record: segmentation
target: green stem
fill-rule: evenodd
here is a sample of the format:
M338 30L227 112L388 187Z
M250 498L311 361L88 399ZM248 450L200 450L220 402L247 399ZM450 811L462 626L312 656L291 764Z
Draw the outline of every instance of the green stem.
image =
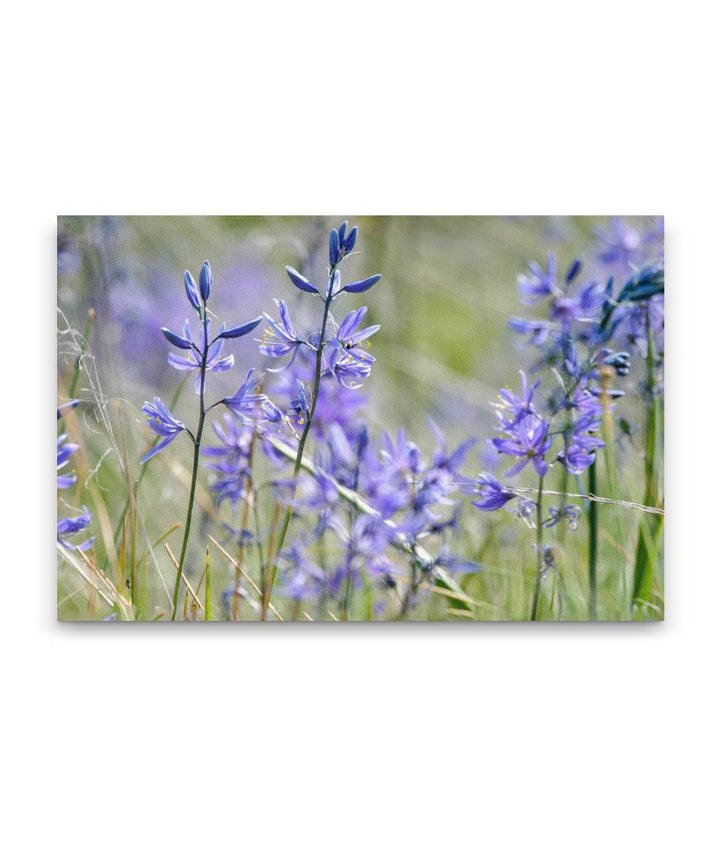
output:
M589 586L588 611L589 620L595 620L597 603L597 557L598 535L598 503L592 498L597 495L597 462L593 461L588 470L588 491L591 497L588 510L589 536L588 582Z
M267 596L270 597L277 571L277 559L282 549L292 515L292 503L294 499L296 487L296 480L302 465L304 449L310 430L318 398L322 368L322 355L325 344L325 336L332 298L331 288L337 265L333 265L330 270L329 279L328 295L324 302L324 310L321 331L316 353L315 376L310 409L298 446L295 463L293 470L293 483L290 500L280 530L273 556L268 558L271 563L269 575Z
M543 491L543 484L544 478L541 474L539 481L536 514L536 538L537 560L535 585L531 613L531 621L536 621L538 617L540 596L544 565L543 546L543 513L542 509Z
M660 411L659 400L655 392L655 354L649 307L647 305L646 312L647 354L646 365L647 393L650 397L647 415L646 442L644 475L645 475L644 505L655 507L659 505L659 494L657 464L658 436L660 428ZM656 552L656 540L659 529L659 521L654 520L647 524L642 521L639 529L633 581L633 607L638 608L651 599Z
M127 497L123 510L120 515L114 533L114 542L117 546L122 529L122 524L130 506L130 496ZM187 373L178 386L169 407L170 411L174 411L188 377ZM139 476L137 480L137 485L141 484L151 460L149 460L141 465ZM157 445L163 439L157 436L153 445ZM102 569L106 569L107 565L105 564Z
M202 320L204 333L203 342L203 350L200 369L200 400L198 425L194 437L194 454L189 497L183 541L177 571L173 597L173 603L171 621L175 621L180 587L187 549L192 519L200 453L202 433L206 414L205 407L205 379L209 339L207 312L203 302L203 316Z

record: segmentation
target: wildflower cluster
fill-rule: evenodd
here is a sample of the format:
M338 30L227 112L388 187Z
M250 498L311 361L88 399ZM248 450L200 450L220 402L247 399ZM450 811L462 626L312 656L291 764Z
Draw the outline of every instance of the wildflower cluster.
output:
M172 402L152 381L142 411L148 445L138 451L134 468L125 467L126 427L107 412L104 393L89 383L97 403L92 419L105 420L111 442L92 475L106 497L121 483L129 487L123 514L102 511L104 548L83 563L117 617L202 617L332 620L436 617L439 602L453 618L540 617L606 617L611 585L621 578L627 613L653 601L660 528L652 519L629 531L617 502L661 513L661 411L664 346L664 276L661 222L642 230L612 218L583 258L564 252L559 231L551 235L557 245L516 277L521 312L507 320L520 356L496 394L482 445L461 424L479 424L470 381L453 391L452 372L462 372L461 363L434 366L430 342L416 361L400 350L394 368L424 381L435 422L384 421L377 389L394 345L381 330L375 288L382 276L355 269L363 243L356 227L345 221L328 230L317 220L315 237L285 270L290 286L271 303L267 274L256 281L257 316L226 324L209 262L195 276L186 270L175 307L162 320L149 297L138 310L137 339L146 338L151 321L156 360L148 359L152 345L142 352L152 377L154 363L177 381ZM185 465L172 468L188 493L182 529L173 504L166 527L145 526L147 470L159 478L171 444ZM72 515L58 520L57 537L62 553L90 547L91 512L76 498ZM57 489L70 492L77 483L75 425L57 432ZM158 570L172 608L149 599L145 561ZM611 581L602 566L612 547L628 561ZM627 474L617 465L616 450L636 456ZM645 478L643 504L626 482ZM241 358L236 340L243 338L258 358ZM122 480L108 468L114 457L121 463ZM58 421L77 401L58 407ZM588 556L577 561L584 538ZM573 611L564 614L567 594Z
M87 551L94 541L94 535L79 544L73 544L68 538L88 528L91 522L92 516L86 507L83 507L82 513L73 517L59 518L57 522L57 539L58 543L70 550L80 549ZM66 467L74 454L79 448L77 444L68 442L66 434L60 434L57 438L57 491L73 486L77 481L77 477L74 471L67 471ZM79 403L75 399L65 403L57 408L57 419L60 420L65 410L73 408Z
M500 436L490 440L496 451L515 461L505 474L510 479L531 463L539 480L535 500L529 499L521 489L507 487L488 472L481 473L473 488L479 497L473 504L482 511L495 512L516 498L515 515L537 530L538 573L531 617L537 617L541 581L550 568L557 570L556 560L546 561L542 531L565 521L568 529L576 530L581 506L566 503L569 474L579 480L587 470L591 492L596 488L595 458L611 436L615 401L623 395L613 382L631 374L631 354L641 354L648 364L648 377L644 388L651 398L658 393L662 348L664 273L661 262L641 263L657 240L657 231L645 236L628 229L616 218L607 233L603 233L597 255L597 272L610 268L623 277L621 289L615 289L615 275L583 277L583 262L577 257L561 275L554 252L548 252L544 266L534 261L518 279L520 298L525 305L545 307L544 317L532 319L514 317L508 320L511 331L525 336L538 355L530 370L534 373L549 372L554 385L546 399L539 403L537 393L542 377L530 385L521 370L521 393L501 388L496 406ZM563 504L549 507L549 518L542 513L544 480L556 462L565 470L560 492ZM594 568L591 561L590 612L594 614ZM590 525L596 527L597 515L594 511ZM596 547L591 547L591 556L596 556Z
M189 321L185 322L181 335L164 327L160 330L169 343L186 354L184 360L171 352L168 356L169 364L178 370L196 372L194 389L199 396L199 417L194 433L180 420L173 415L161 399L155 398L153 403L146 402L142 409L147 417L149 427L160 439L143 457L144 463L170 444L183 431L192 439L194 447L193 465L187 514L182 547L177 569L172 618L176 615L179 590L186 555L193 508L204 422L209 411L222 403L242 424L281 420L281 413L260 390L260 374L252 368L234 395L219 400L207 407L205 402L207 373L227 371L235 364L233 355L221 357L221 352L225 341L240 338L252 332L261 321L261 316L229 328L223 323L217 335L212 339L210 332L211 320L208 310L208 302L212 291L213 277L209 261L204 261L197 284L190 271L185 271L184 284L187 300L196 314L200 327L200 337L193 338Z

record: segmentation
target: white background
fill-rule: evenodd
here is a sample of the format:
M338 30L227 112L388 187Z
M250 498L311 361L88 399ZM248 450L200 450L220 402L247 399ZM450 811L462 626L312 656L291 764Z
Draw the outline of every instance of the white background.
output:
M2 839L8 853L313 853L659 854L716 852L718 740L718 311L717 27L705 2L473 3L277 3L273 4L67 2L12 4L3 13L2 209L3 379L3 550L1 619L3 670ZM346 213L665 213L668 273L667 484L667 621L657 626L158 627L55 625L52 464L54 420L54 238L57 213Z

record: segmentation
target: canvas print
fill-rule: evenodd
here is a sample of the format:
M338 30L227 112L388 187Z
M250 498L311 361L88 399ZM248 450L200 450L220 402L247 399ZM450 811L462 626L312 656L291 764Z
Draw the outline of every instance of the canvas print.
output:
M435 217L366 215L294 217L58 217L57 230L57 615L63 621L215 622L313 622L658 621L664 616L663 519L664 242L662 217Z

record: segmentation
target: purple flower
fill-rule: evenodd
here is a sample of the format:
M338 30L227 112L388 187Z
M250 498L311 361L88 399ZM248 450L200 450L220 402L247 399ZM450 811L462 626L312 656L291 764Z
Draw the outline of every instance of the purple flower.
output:
M586 388L577 388L570 399L571 406L576 409L582 415L591 414L596 417L602 415L603 409L603 405L601 399Z
M141 410L148 417L148 424L152 431L163 439L144 455L141 462L145 463L173 441L178 434L185 430L185 425L173 416L160 398L154 397L154 403L146 402Z
M190 272L186 269L184 276L184 284L187 298L193 308L199 312L201 308L201 301L200 292L196 283Z
M79 403L79 399L73 399L57 406L57 420L60 420L66 410L74 409Z
M200 393L202 356L209 333L210 318L202 327L201 340L199 345L194 344L190 334L189 323L185 322L182 337L172 333L163 328L163 333L171 343L186 350L185 359L181 358L172 353L167 354L168 364L181 371L198 371L194 384L195 393ZM205 369L206 377L208 372L221 372L230 369L234 364L234 356L220 357L224 342L219 336L215 341L210 344L207 351L207 360Z
M337 266L343 258L351 252L355 245L358 233L358 227L353 227L348 233L348 222L344 221L338 229L333 228L330 233L329 240L329 262L331 267Z
M80 549L84 551L90 547L94 540L94 536L88 539L79 545L75 545L67 540L67 536L78 533L88 527L91 521L92 516L86 507L83 507L83 514L77 516L72 518L65 518L57 521L57 542L70 550Z
M300 379L296 377L296 391L294 397L291 399L289 408L285 412L297 425L302 426L309 415L312 399L311 393Z
M369 290L371 288L381 279L381 275L377 274L359 281L351 283L338 290L337 294L343 291L350 293L362 293Z
M73 472L60 475L60 470L63 469L71 457L79 447L77 444L65 442L67 435L64 434L57 437L57 489L63 489L71 486L77 482L77 475Z
M502 430L506 431L513 428L519 420L528 415L535 412L533 405L534 394L541 383L541 378L528 387L527 378L524 372L520 371L522 391L519 396L511 390L503 388L498 391L499 403L494 405L497 409L497 413Z
M594 316L603 304L604 298L604 287L595 281L590 281L581 286L573 296L566 295L555 297L550 305L549 318L560 322L565 328L576 322L589 322L595 320Z
M228 414L224 414L223 425L217 422L213 423L213 429L221 445L216 446L203 447L203 454L210 459L208 467L218 474L218 479L210 486L219 505L224 499L230 499L234 508L243 497L246 482L250 474L249 465L250 452L254 433L251 426L239 423Z
M549 423L535 414L528 414L504 429L508 436L503 438L494 438L492 441L498 451L518 459L517 463L505 474L509 476L515 475L523 469L530 460L539 476L544 476L549 468L544 457L552 444L552 437L548 435Z
M429 419L428 422L430 428L437 441L437 446L432 458L431 465L432 468L445 473L454 478L459 476L458 470L462 466L465 457L470 448L477 443L476 438L470 438L461 443L454 451L450 452L447 447L447 442L442 432L439 427L433 420Z
M600 421L595 413L589 412L580 416L573 426L565 448L558 455L558 459L571 474L580 474L594 462L596 450L604 446L603 441L594 433L599 427Z
M360 324L367 312L367 307L363 306L356 310L350 312L339 326L335 338L330 342L352 351L357 351L358 355L363 354L360 347L369 347L369 338L380 330L380 325L374 325L358 330Z
M309 280L292 267L286 265L286 271L293 284L300 290L312 294L320 294L319 289Z
M274 299L279 311L280 319L276 322L269 315L265 314L268 325L264 331L259 349L262 354L275 358L291 353L290 361L282 368L289 368L293 363L300 347L304 345L309 347L308 343L301 339L296 332L291 321L286 303L282 300ZM281 369L268 369L273 372Z
M473 505L482 510L489 511L495 511L502 507L510 500L514 498L517 494L511 490L505 487L489 473L485 472L479 474L475 487L480 496L480 500L473 501Z
M358 358L350 354L344 353L342 349L338 348L330 350L326 357L327 369L342 386L349 389L358 389L370 374L374 358L367 354L362 358Z
M313 417L313 427L320 438L324 438L332 424L339 424L347 434L354 434L358 428L358 410L367 402L365 397L358 389L351 389L338 384L320 384ZM298 395L298 382L305 386L307 403L311 404L308 386L314 382L315 362L315 354L308 348L301 348L293 366L283 373L273 375L272 395L275 401L288 400L293 403ZM286 411L290 417L294 418L291 412Z
M363 349L369 347L369 338L380 329L380 325L372 325L362 329L358 329L362 320L367 312L367 307L360 307L347 315L338 328L336 335L330 341L324 354L327 370L345 387L356 388L369 376L374 358Z
M209 298L213 279L209 262L205 260L201 269L199 279L200 294L203 302L207 302Z
M623 275L648 261L661 261L663 253L664 224L661 216L643 231L631 227L620 217L611 217L609 227L595 230L599 246L597 257L601 263Z
M283 553L285 567L283 593L292 599L301 600L316 598L326 590L328 585L325 574L321 568L313 562L309 560L303 548L298 544L294 544Z
M195 342L191 334L189 322L185 321L182 334L176 333L165 327L160 328L163 335L170 344L186 352L183 359L170 352L167 359L170 365L181 371L197 371L194 387L196 393L200 393L203 359L205 357L205 380L208 372L221 372L230 369L234 363L234 356L220 357L225 339L238 338L251 332L262 321L261 316L229 329L223 324L218 335L213 341L209 341L209 331L211 320L207 315L206 303L210 295L212 284L212 273L209 264L206 260L201 268L199 289L189 271L185 271L185 290L191 305L197 310L201 320L201 331L199 344Z
M260 393L262 376L257 369L251 369L247 374L245 379L237 391L233 396L222 399L222 401L238 420L244 423L261 422L266 421L279 423L282 419L282 413L270 400L267 395Z
M508 321L508 326L510 330L521 335L530 335L528 343L537 347L543 346L547 341L550 330L550 325L546 322L541 320L535 321L512 316Z
M573 504L569 504L560 508L552 505L549 509L549 517L544 525L548 528L554 527L563 520L567 520L567 526L568 530L575 531L578 526L578 520L582 511L579 506Z
M518 285L522 302L528 305L532 305L540 302L549 296L558 293L557 284L557 262L554 253L548 251L545 272L538 263L533 261L529 265L529 273L518 275Z

